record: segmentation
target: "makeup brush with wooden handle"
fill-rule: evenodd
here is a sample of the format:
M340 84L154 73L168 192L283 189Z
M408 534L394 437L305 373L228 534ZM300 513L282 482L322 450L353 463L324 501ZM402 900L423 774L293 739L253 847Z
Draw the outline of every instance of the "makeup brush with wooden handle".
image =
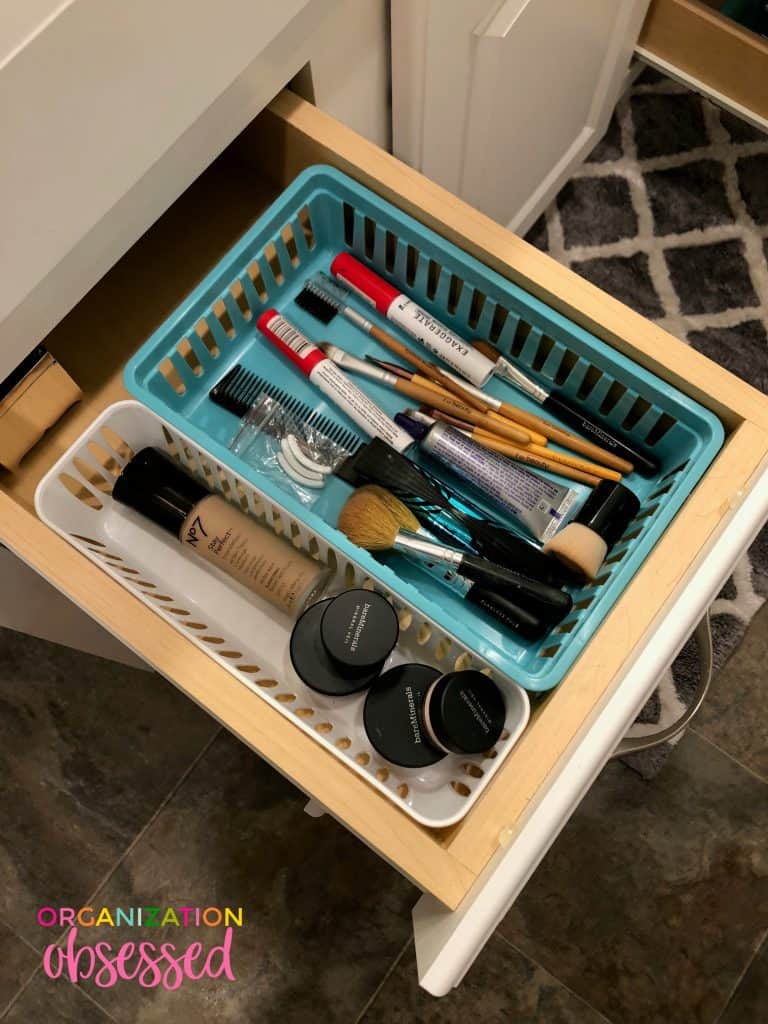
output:
M295 299L297 305L324 324L328 324L338 312L350 322L369 335L389 350L414 366L428 379L433 380L468 405L480 412L487 412L491 406L479 389L467 390L459 379L451 378L437 366L419 355L391 334L379 327L346 302L352 293L347 287L321 271L305 282L305 286Z
M530 448L523 448L512 444L499 437L458 418L426 406L422 406L418 409L406 409L404 414L418 421L430 425L439 420L457 428L480 445L490 451L494 451L531 468L552 472L570 480L595 487L602 477L594 473L581 470L536 453ZM614 471L599 467L602 472L614 474ZM620 474L616 473L610 479L621 480ZM593 463L584 463L591 468Z
M613 428L596 423L575 403L557 390L549 390L529 377L498 352L490 342L475 341L473 347L494 362L496 376L509 382L559 419L573 427L584 437L592 440L583 440L568 433L568 441L561 440L550 431L544 430L542 426L547 421L539 421L537 427L551 439L558 441L575 451L601 462L623 473L629 473L634 469L646 476L654 475L660 468L658 460L641 452L627 440L619 438Z
M492 418L487 414L479 412L452 395L440 392L395 375L353 355L338 346L322 342L319 347L330 360L349 372L358 374L379 382L399 392L412 399L434 405L475 425L480 426L507 439L517 445L526 446L531 443L531 435L525 430L500 417Z
M415 555L419 558L450 566L460 575L498 593L502 593L516 601L528 600L534 603L536 614L545 616L550 625L562 620L572 609L571 595L559 589L531 579L480 557L457 550L402 530L397 519L390 510L389 503L371 488L361 488L348 499L338 517L337 526L356 545L370 551L382 551L391 550Z
M485 395L489 408L486 414L492 420L501 420L502 424L508 421L530 434L531 443L543 447L547 446L547 438L515 418L512 414L515 408L490 395ZM445 390L439 382L432 380L396 364L376 358L369 354L365 354L365 360L403 379L410 380L424 387L445 394ZM476 389L471 385L467 384L466 391L477 391L478 395L484 394L480 389ZM445 375L450 376L446 370Z
M571 479L594 486L602 479L619 482L623 479L619 472L549 447L543 449L535 445L523 448L515 445L480 427L475 426L434 408L421 405L420 413L438 420L442 420L462 430L483 446L520 462L556 473Z

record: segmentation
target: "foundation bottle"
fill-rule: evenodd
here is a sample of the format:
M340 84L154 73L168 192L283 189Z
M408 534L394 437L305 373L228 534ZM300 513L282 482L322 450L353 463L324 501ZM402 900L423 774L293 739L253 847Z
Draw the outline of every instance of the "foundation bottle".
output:
M117 501L132 508L175 536L184 547L294 618L309 604L321 596L330 579L330 570L239 510L232 504L209 490L158 449L144 447L125 467L115 483L112 496Z

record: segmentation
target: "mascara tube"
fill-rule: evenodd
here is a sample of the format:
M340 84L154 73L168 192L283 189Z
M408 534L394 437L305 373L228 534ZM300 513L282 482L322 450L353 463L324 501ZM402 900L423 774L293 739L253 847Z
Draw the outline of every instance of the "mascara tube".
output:
M443 422L437 422L432 426L419 422L404 414L397 414L396 422L407 430L424 451L482 492L484 496L509 515L542 543L548 541L565 524L578 497L577 491L551 481L478 444L458 430Z
M274 309L267 309L257 320L258 329L308 377L310 381L370 437L381 438L397 451L402 452L413 443L413 438L387 415L316 346Z

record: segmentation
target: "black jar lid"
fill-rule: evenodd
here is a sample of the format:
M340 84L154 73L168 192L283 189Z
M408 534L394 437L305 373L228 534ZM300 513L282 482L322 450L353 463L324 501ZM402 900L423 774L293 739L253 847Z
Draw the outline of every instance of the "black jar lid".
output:
M438 670L424 664L410 663L396 666L383 673L367 693L364 709L364 726L369 740L378 753L390 762L404 768L423 768L438 762L446 755L433 746L426 734L423 717L423 703L427 690L440 675Z
M480 671L471 669L446 673L435 680L425 698L424 719L427 734L434 745L448 753L479 754L491 749L502 733L506 716L504 697L497 685Z
M374 591L358 588L343 592L326 604L320 625L321 639L328 656L343 670L356 676L378 672L396 644L399 632L399 625L396 612L388 600Z
M321 622L325 612L334 599L329 598L313 604L299 617L292 631L290 643L290 655L293 666L300 679L311 689L328 696L340 697L358 692L366 688L379 674L380 664L366 674L351 674L330 657L324 646L321 635Z

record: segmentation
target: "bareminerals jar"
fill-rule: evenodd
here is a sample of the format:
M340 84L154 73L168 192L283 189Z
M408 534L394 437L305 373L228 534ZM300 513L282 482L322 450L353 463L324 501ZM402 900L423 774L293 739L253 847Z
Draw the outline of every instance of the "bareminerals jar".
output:
M488 750L498 741L504 726L506 709L502 693L493 681L476 669L445 673L432 683L425 697L423 713L426 734L434 746L445 753L478 754Z
M475 669L444 674L430 666L412 663L397 666L382 674L369 691L364 706L364 726L370 742L381 756L392 763L405 768L422 768L436 763L449 753L476 754L491 749L503 730L506 712L503 695L494 682Z
M345 696L367 688L378 676L398 640L399 628L397 616L390 602L376 592L357 587L313 605L304 612L293 629L290 645L290 656L295 671L308 687L327 696Z

